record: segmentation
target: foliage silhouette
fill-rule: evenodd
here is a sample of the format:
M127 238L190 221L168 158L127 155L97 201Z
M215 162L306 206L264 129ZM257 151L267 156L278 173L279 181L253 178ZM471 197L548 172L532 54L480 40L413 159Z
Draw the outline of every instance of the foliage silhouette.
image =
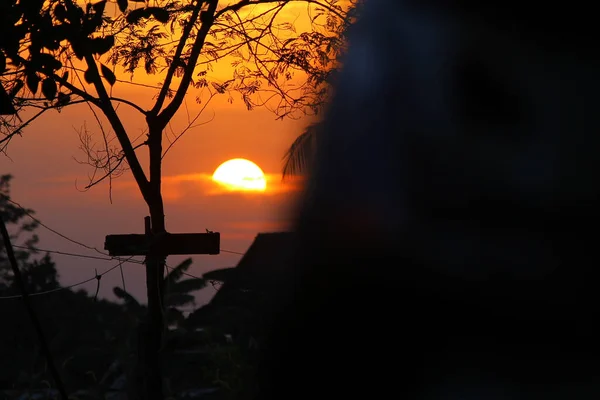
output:
M24 220L27 214L33 214L33 210L22 209L9 202L10 196L10 183L12 179L12 175L6 174L0 176L0 216L5 222L10 233L12 243L18 243L24 247L33 247L38 241L37 235L33 232L37 226L37 222ZM7 261L4 249L4 244L0 241L0 265L3 265L0 269L0 285L6 285L10 275L10 268ZM24 266L32 254L32 251L15 249L15 255L20 266Z
M283 179L291 177L289 176L302 175L308 173L309 166L314 158L314 154L316 150L316 141L319 124L312 124L303 131L295 140L285 154L284 158Z
M50 342L50 349L59 367L67 387L74 389L88 387L97 384L91 377L101 376L113 360L116 348L126 332L125 316L120 306L103 301L96 302L83 291L76 292L67 289L31 299ZM44 359L41 354L30 319L24 311L21 298L0 299L0 312L4 323L0 338L0 388L22 391L47 388L46 383L48 379ZM37 260L34 250L20 250L18 259L19 267L29 293L59 289L58 276L55 264L47 253ZM10 221L9 228L13 233L12 240L29 246L38 241L34 231L38 224L22 221L27 213L33 214L33 210L24 210L10 203L10 175L0 176L0 214L5 220ZM14 280L2 245L0 249L0 297L19 295L20 291Z
M205 288L207 284L205 279L194 277L183 279L186 272L192 264L192 259L188 258L175 267L170 269L168 274L163 280L163 284L165 288L164 306L167 325L171 325L180 326L185 319L183 314L178 307L193 305L195 301L194 296L190 293ZM116 296L123 301L127 309L141 320L148 310L143 306L131 294L116 286L113 291Z

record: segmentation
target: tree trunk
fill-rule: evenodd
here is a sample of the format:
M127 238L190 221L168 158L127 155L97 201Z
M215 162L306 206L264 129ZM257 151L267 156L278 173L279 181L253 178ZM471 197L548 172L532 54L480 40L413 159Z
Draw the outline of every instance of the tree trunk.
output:
M145 352L145 365L141 366L145 371L144 376L143 400L164 400L161 348L163 339L164 325L164 309L163 305L164 295L163 279L166 259L166 255L161 253L157 246L152 245L146 260L146 278L148 309L147 327L144 346ZM152 204L149 204L151 227L147 220L146 229L153 243L166 233L165 226L162 197L159 192L155 192L152 197Z
M158 257L148 257L146 265L146 278L148 297L148 318L145 342L145 365L142 367L146 370L145 377L145 394L144 399L153 400L163 400L162 375L162 362L160 351L164 326L162 304L162 295L160 279L160 270L164 268L164 262Z

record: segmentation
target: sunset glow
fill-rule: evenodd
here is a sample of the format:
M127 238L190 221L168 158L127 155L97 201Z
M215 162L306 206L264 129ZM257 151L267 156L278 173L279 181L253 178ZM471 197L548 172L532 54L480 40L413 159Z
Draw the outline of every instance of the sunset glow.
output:
M211 179L230 190L235 191L264 191L266 188L266 180L263 171L254 163L245 159L238 158L229 160L221 164L215 171Z

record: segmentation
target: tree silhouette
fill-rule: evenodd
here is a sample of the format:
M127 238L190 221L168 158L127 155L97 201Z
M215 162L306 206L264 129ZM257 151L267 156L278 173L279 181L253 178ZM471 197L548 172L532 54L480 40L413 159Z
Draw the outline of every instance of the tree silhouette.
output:
M15 248L15 255L21 268L27 267L31 257L35 252L32 248L38 241L38 237L34 232L38 225L36 221L24 221L23 219L29 214L33 214L34 210L24 209L12 203L10 199L10 186L12 175L0 175L0 216L5 222L10 233L11 241L20 247ZM4 244L0 240L0 287L6 287L12 285L12 276L4 248Z
M125 314L120 306L102 300L96 301L84 291L74 292L59 285L56 265L48 253L38 259L33 245L38 241L35 233L38 223L23 221L27 214L34 214L33 210L23 209L10 200L10 185L12 178L9 174L0 178L0 216L6 221L11 234L11 240L19 247L17 252L18 264L27 292L31 294L46 293L40 296L32 296L31 299L49 342L49 347L67 387L73 392L94 386L98 383L92 377L102 377L112 361L129 329L125 321ZM24 391L33 391L48 388L48 370L30 319L24 311L20 288L15 280L8 262L4 245L0 241L0 313L3 325L0 336L0 389L13 388L19 396Z
M83 5L74 0L5 0L0 6L0 77L2 98L10 100L10 107L4 106L0 126L0 150L5 151L11 140L48 111L81 104L91 109L101 134L101 149L96 148L87 129L82 130L82 146L87 154L87 162L96 170L87 188L121 173L128 167L150 212L153 235L161 236L166 232L161 186L163 158L172 144L194 125L199 115L190 116L188 127L177 134L169 146L162 147L166 140L165 130L182 105L189 89L194 88L208 95L209 100L218 95L237 93L249 110L263 105L282 117L292 117L317 111L327 95L326 83L342 45L341 34L346 23L346 7L338 0L241 0L222 4L217 0L124 0L87 2ZM147 285L150 326L146 337L148 349L146 384L146 398L162 398L159 350L163 328L163 291L164 259L151 258L147 265ZM113 96L112 88L123 83L122 73L132 78L140 74L156 76L158 83L154 88L153 106L146 109L130 100ZM293 22L282 17L285 8L298 3L306 4L312 17L308 31L296 32ZM146 122L145 139L137 139L127 130L120 105L136 111ZM224 81L210 78L214 61L227 58L232 61L232 77ZM136 151L144 146L148 149L148 164L145 170ZM115 137L118 146L110 145ZM195 101L203 101L200 93Z

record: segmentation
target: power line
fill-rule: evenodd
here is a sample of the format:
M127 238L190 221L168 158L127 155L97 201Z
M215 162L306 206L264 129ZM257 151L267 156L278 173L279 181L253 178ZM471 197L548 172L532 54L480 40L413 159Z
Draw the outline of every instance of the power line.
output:
M5 200L20 208L24 213L41 226L53 233L68 241L88 249L93 250L105 256L108 256L108 254L99 250L96 248L85 244L76 240L70 238L54 229L51 228L43 223L38 219L32 215L29 211L20 204L14 201L6 196L2 195Z
M39 292L29 293L28 296L39 296L53 293L72 288L97 280L98 282L101 277L111 272L117 268L122 267L122 264L127 262L130 263L143 264L143 262L136 260L132 260L133 256L132 256L127 259L119 259L119 263L105 271L92 277L74 284ZM36 250L66 255L70 255L85 258L102 259L100 260L111 261L114 259L103 259L98 257L75 254L71 254L62 252L38 249ZM12 295L8 296L0 296L0 300L16 299L24 297L21 295ZM182 271L182 275L198 279L205 279L205 278L194 275L184 271ZM12 246L15 247L28 249L27 247L21 246ZM165 263L167 269L174 269ZM212 280L206 280L209 281L212 283ZM217 289L212 285L215 290ZM123 275L121 279L124 279Z
M109 273L122 265L123 261L122 261L105 271L90 278L80 282L70 285L49 290L45 291L37 292L33 293L29 293L28 296L37 296L44 295L72 288L95 280L99 281L101 277ZM10 296L0 296L0 300L13 299L23 298L23 295L12 295Z
M94 259L106 261L119 260L118 264L104 273L89 279L73 285L59 288L48 291L31 294L32 296L50 293L64 289L71 288L91 281L94 279L99 279L102 275L107 273L118 267L122 267L122 263L126 262L140 264L145 264L145 262L137 260L132 260L132 256L125 260L117 257L112 257L108 254L99 250L95 247L90 246L69 237L48 226L35 217L25 208L22 205L6 196L2 195L5 200L20 208L28 217L49 231L70 242L78 245L90 250L93 250L100 254L104 255L105 257L92 256L55 250L46 250L32 247L19 246L15 245L12 247L68 256L89 259ZM224 249L220 249L221 252L244 256L245 254L241 252L233 251ZM182 274L193 278L204 279L188 273L184 272ZM18 298L22 296L16 295L17 296L0 297L0 299L11 298ZM124 276L121 268L121 275L123 282L123 287L125 288ZM169 267L166 263L167 270Z
M138 264L144 264L144 262L139 260L127 259L116 257L104 257L88 255L83 254L66 252L57 250L53 250L43 249L31 246L27 246L13 245L13 247L21 249L30 250L38 252L43 252L47 253L63 255L67 256L87 259L91 259L107 261L112 261L116 260L122 262L126 262Z
M189 276L187 277L198 279L202 279L208 282L210 282L212 288L216 291L218 291L218 289L216 286L215 282L219 281L207 279L203 277L197 276L184 271L181 271L182 275ZM171 270L175 269L174 268L165 263L166 271L168 275L170 269Z
M47 250L22 246L13 245L13 247L51 253L84 258L96 259L106 261L112 261L116 259L119 263L105 271L92 277L74 284L39 292L31 293L27 294L30 296L37 296L49 294L64 290L73 288L90 282L94 280L98 281L103 276L122 266L123 263L145 264L144 262L137 260L132 260L133 256L126 259L110 258L104 258L79 254L62 252L60 251ZM12 295L8 296L0 296L0 300L15 299L22 298L22 295ZM182 275L198 279L205 279L205 278L194 275L184 271L182 271ZM166 268L172 270L174 268L165 263ZM123 281L123 285L125 288L124 278L123 274L120 275ZM206 280L209 281L212 283L212 280Z
M3 196L5 200L20 208L24 213L41 226L53 233L59 236L68 241L83 247L90 250L93 250L105 256L110 256L106 253L96 248L97 247L90 246L76 240L72 239L67 236L48 226L35 217L25 208L17 202L5 196ZM219 249L222 252L239 255L244 255L244 253L240 252L223 249ZM111 257L109 260L117 259L118 258Z
M229 253L233 254L242 255L242 256L246 254L245 253L233 251L222 249L219 250L222 252Z

